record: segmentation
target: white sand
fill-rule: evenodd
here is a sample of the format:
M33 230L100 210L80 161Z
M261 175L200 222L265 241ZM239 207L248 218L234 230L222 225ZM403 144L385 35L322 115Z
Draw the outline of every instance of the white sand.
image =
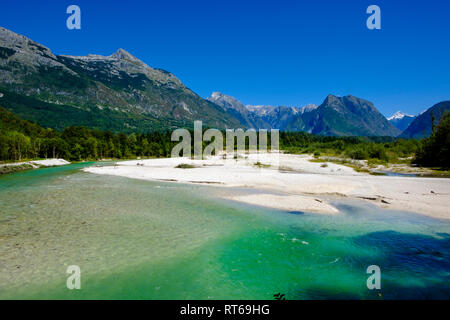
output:
M45 159L47 160L43 160L31 161L31 163L36 165L48 167L51 166L60 166L69 164L71 163L63 159Z
M40 160L21 162L2 164L0 164L0 168L2 166L16 166L23 165L25 164L30 165L35 168L39 167L43 167L60 166L69 164L71 163L63 159L48 159L44 160Z
M228 197L233 200L259 206L268 207L288 211L313 212L329 214L337 214L339 211L334 207L326 203L322 200L310 196L294 195L285 195L263 194L253 194L249 195Z
M199 183L230 187L244 187L268 191L258 195L231 197L233 200L290 211L306 211L326 213L334 213L338 211L322 197L333 195L358 199L364 199L385 208L415 212L439 218L450 219L450 179L373 176L363 173L359 173L348 167L331 163L324 167L322 163L310 162L312 156L281 154L277 163L277 155L271 154L249 155L247 159L224 160L219 156L204 160L192 160L184 158L157 159L120 162L115 166L84 168L86 172L127 177L146 180L158 180L185 183ZM174 168L180 164L189 164L197 167L188 169ZM283 196L268 195L272 192L285 194ZM263 166L258 167L254 165L258 160Z

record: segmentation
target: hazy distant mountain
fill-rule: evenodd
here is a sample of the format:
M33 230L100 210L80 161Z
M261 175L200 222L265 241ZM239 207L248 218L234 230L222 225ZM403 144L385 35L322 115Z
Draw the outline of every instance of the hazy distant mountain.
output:
M441 118L445 112L450 112L450 101L445 101L437 104L433 106L415 118L415 119L409 126L399 137L406 138L421 138L426 137L430 135L432 131L432 118L434 115L435 121L436 126Z
M87 125L91 127L121 131L138 131L184 125L192 126L193 120L203 120L206 125L220 128L241 126L241 122L230 114L215 104L203 99L185 86L173 74L160 69L152 68L122 49L109 56L91 55L79 57L62 55L57 57L47 48L25 37L0 27L0 91L5 95L1 101L2 105L25 119L37 121L45 126L58 128L69 125Z
M387 119L388 121L396 127L403 132L412 122L416 117L416 116L409 115L398 110L395 114L388 118Z

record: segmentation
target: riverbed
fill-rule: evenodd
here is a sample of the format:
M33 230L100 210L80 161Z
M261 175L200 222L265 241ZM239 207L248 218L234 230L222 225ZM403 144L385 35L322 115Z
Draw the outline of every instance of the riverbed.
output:
M17 299L274 299L274 294L282 293L289 299L401 299L450 298L450 224L447 220L437 219L413 213L383 209L364 201L330 198L326 201L339 210L337 214L327 215L299 210L281 210L230 200L234 197L254 194L261 191L251 189L139 180L124 177L92 174L80 170L95 163L85 163L23 172L0 177L0 298ZM67 268L75 264L81 269L81 290L70 290L66 288ZM381 270L381 290L368 290L366 283L368 276L366 270L369 265L378 265Z

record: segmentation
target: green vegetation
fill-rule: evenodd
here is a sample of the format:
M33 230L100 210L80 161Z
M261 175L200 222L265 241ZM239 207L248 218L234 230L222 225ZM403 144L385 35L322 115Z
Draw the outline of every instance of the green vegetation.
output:
M142 157L169 157L172 149L176 142L171 142L171 132L154 130L143 133L115 133L109 130L103 131L86 127L77 127L71 126L61 130L51 129L46 129L32 122L22 119L5 109L0 108L0 161L21 161L25 159L54 158L63 158L71 161L92 160L108 158L120 159ZM350 166L359 171L370 172L370 168L388 164L411 164L412 158L415 164L426 167L438 168L441 176L448 176L450 135L450 116L448 113L433 131L432 135L428 138L423 140L408 140L389 137L349 137L321 136L300 132L280 132L280 148L286 152L300 154L314 154L316 162L334 162ZM187 169L195 167L188 164L182 164L176 167ZM257 161L254 166L262 168L267 166ZM2 168L3 171L16 170L12 168ZM357 160L366 160L362 166ZM203 141L203 146L209 144Z
M105 131L107 130L116 133L132 133L167 130L167 128L180 127L187 125L183 122L169 121L163 121L151 116L147 114L141 114L129 113L109 108L100 108L94 104L88 104L82 108L68 105L61 105L42 101L34 97L14 93L0 87L0 90L4 95L1 99L2 106L9 111L17 115L22 119L29 120L38 123L43 127L55 129L60 131L70 126L85 126L94 129ZM192 125L192 121L188 125Z
M176 168L185 169L186 169L196 168L196 166L189 164L182 163L182 164L177 165Z
M30 169L34 169L32 168L34 167L28 164L22 164L20 165L10 165L0 166L0 175L5 174L17 172Z
M85 127L69 127L61 131L53 129L45 129L29 121L23 120L4 109L0 107L0 161L20 161L24 159L49 158L62 158L74 161L89 159L116 158L130 158L139 156L146 157L169 157L172 147L169 132L162 132L156 131L145 134L134 134L127 135L123 133L115 134L110 131L102 131L89 129Z
M259 168L266 168L270 167L270 165L264 164L262 164L262 163L258 161L259 162L254 163L254 167L255 166Z
M39 88L42 84L42 78L44 77L46 80L46 85L52 88L56 88L68 90L74 90L79 93L85 93L85 90L88 88L90 81L71 74L65 70L61 67L57 68L44 66L39 66L39 73L31 73L26 76L24 80L25 85L34 88Z
M367 160L372 164L397 163L410 163L410 161L422 144L421 140L412 140L398 139L391 137L348 137L326 136L319 136L301 132L280 132L280 148L288 153L305 154L313 154L315 158L322 157L330 157L349 158L355 160Z
M447 112L442 118L438 125L433 127L431 136L423 140L421 148L419 149L413 162L421 166L449 169L450 167L450 112Z
M69 160L97 159L106 158L157 157L168 157L174 144L170 140L170 131L150 131L146 133L131 134L117 133L84 127L68 127L60 130L50 129L45 129L38 125L28 121L23 120L4 109L0 107L0 160L20 160L26 158L62 157ZM368 160L372 163L384 163L388 162L403 163L409 162L408 158L413 157L418 149L421 148L422 142L417 140L405 140L392 138L340 137L317 136L301 132L280 132L280 147L288 153L308 153L317 156L330 156L363 160ZM261 167L263 164L254 164Z

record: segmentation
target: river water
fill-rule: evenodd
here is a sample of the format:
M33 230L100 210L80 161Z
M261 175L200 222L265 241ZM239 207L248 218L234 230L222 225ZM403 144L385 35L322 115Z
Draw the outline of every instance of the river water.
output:
M85 163L16 173L0 177L0 299L274 299L274 294L281 293L288 299L450 299L450 223L410 213L383 210L364 202L336 201L340 214L333 216L299 212L286 212L257 207L220 199L222 194L252 192L245 190L144 181L84 173L80 169L94 163ZM365 282L369 276L365 271L372 264L381 268L381 290L369 290ZM81 290L67 290L67 267L71 265L79 266L81 271Z

